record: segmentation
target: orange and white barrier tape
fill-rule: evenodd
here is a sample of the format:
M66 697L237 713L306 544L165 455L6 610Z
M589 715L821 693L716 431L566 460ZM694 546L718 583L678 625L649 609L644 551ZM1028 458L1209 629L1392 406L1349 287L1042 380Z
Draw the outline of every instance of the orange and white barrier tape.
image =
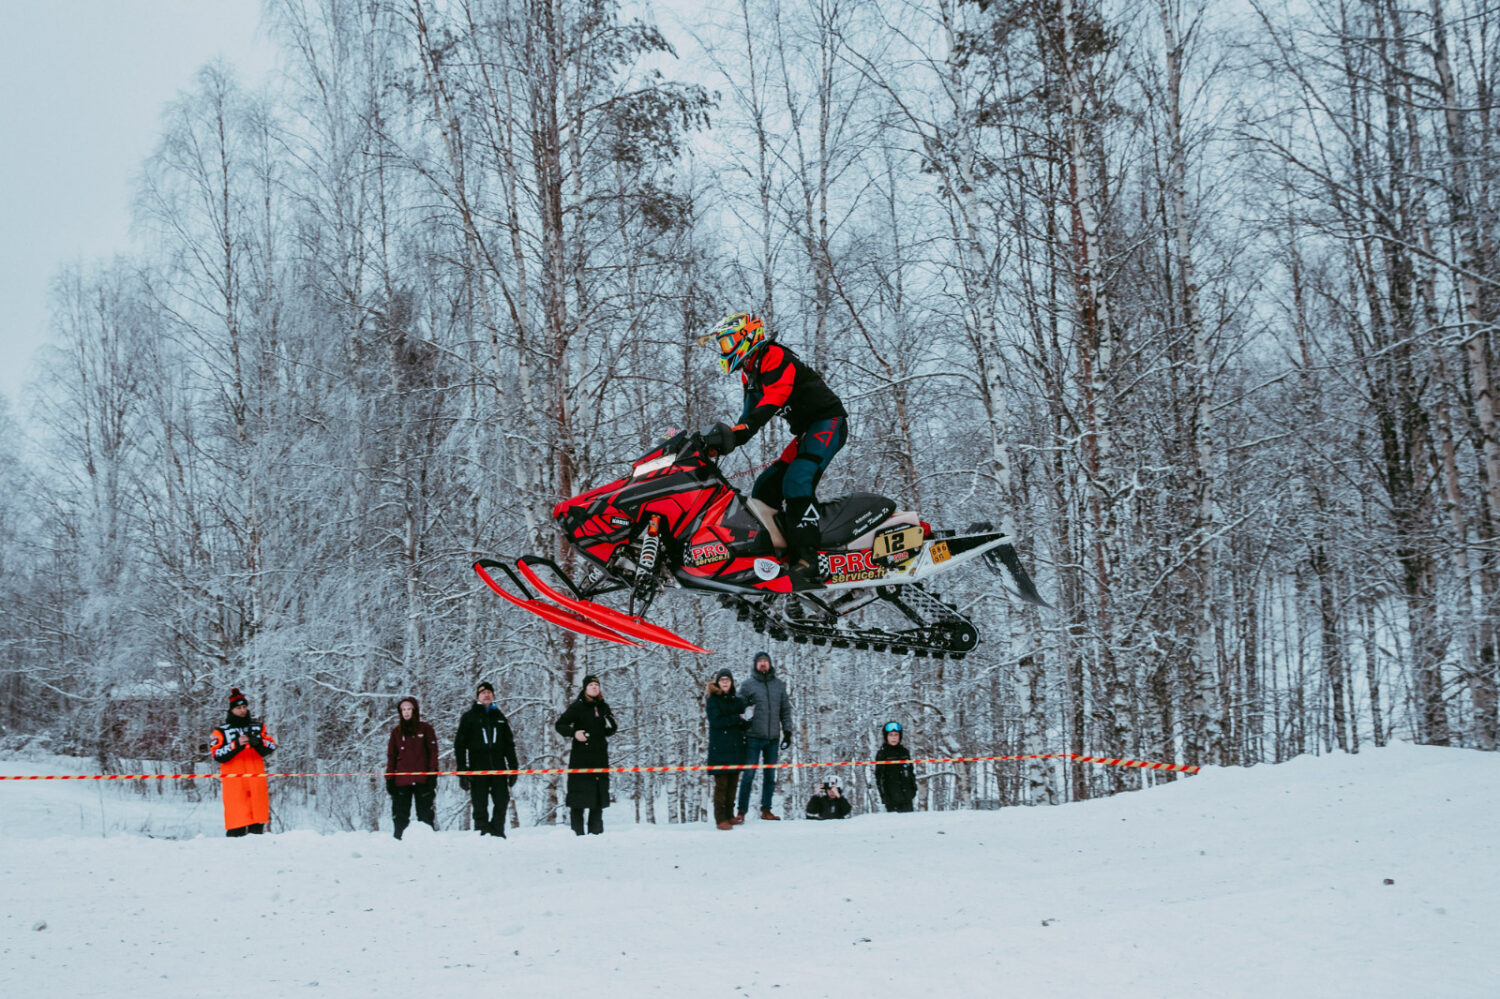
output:
M352 777L375 778L406 776L501 776L636 773L663 773L732 770L822 768L892 765L947 764L1060 759L1083 763L1185 773L1198 773L1203 769L1199 766L1065 753L1024 755L927 758L904 760L871 760L704 765L680 765L584 768L537 768L502 770L296 773L290 772L244 773L109 774L99 775L0 775L0 781L133 780L230 780L238 778L335 778Z

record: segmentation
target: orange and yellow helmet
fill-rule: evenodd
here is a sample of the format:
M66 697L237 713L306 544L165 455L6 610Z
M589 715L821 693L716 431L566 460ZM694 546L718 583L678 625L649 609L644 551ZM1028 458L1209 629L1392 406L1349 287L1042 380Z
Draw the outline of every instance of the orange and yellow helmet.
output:
M756 351L764 344L766 337L764 323L760 318L746 313L734 313L723 318L707 333L698 337L696 342L700 346L716 345L719 352L719 364L723 372L730 373L736 370Z

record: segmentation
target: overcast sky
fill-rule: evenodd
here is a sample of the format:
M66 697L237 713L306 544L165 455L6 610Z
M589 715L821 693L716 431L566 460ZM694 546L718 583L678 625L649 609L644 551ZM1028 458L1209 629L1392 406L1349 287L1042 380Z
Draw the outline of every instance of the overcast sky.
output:
M36 353L47 337L47 286L60 267L70 262L100 260L130 249L130 203L141 164L157 142L161 109L191 84L197 69L218 56L227 60L246 84L258 84L274 63L271 49L259 31L260 0L0 0L0 392L19 410L22 386L37 376Z

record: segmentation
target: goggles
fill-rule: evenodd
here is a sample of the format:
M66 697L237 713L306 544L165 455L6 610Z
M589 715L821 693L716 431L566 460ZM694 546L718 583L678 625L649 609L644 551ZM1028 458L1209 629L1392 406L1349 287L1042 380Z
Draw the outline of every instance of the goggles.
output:
M885 724L883 728L883 733L898 732L903 731L901 724L893 721Z
M726 363L733 358L740 346L742 335L737 331L729 331L717 334L707 334L697 338L698 346L705 347L716 343L722 363Z

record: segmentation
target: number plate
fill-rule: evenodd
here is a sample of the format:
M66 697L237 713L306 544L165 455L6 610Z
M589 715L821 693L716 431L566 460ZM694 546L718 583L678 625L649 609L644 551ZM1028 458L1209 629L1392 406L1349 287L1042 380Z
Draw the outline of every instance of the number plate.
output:
M941 563L946 561L951 557L946 540L933 543L930 549L931 560L935 564Z
M905 551L919 548L923 540L922 528L912 525L899 529L882 532L873 539L873 552L876 557L889 557Z

